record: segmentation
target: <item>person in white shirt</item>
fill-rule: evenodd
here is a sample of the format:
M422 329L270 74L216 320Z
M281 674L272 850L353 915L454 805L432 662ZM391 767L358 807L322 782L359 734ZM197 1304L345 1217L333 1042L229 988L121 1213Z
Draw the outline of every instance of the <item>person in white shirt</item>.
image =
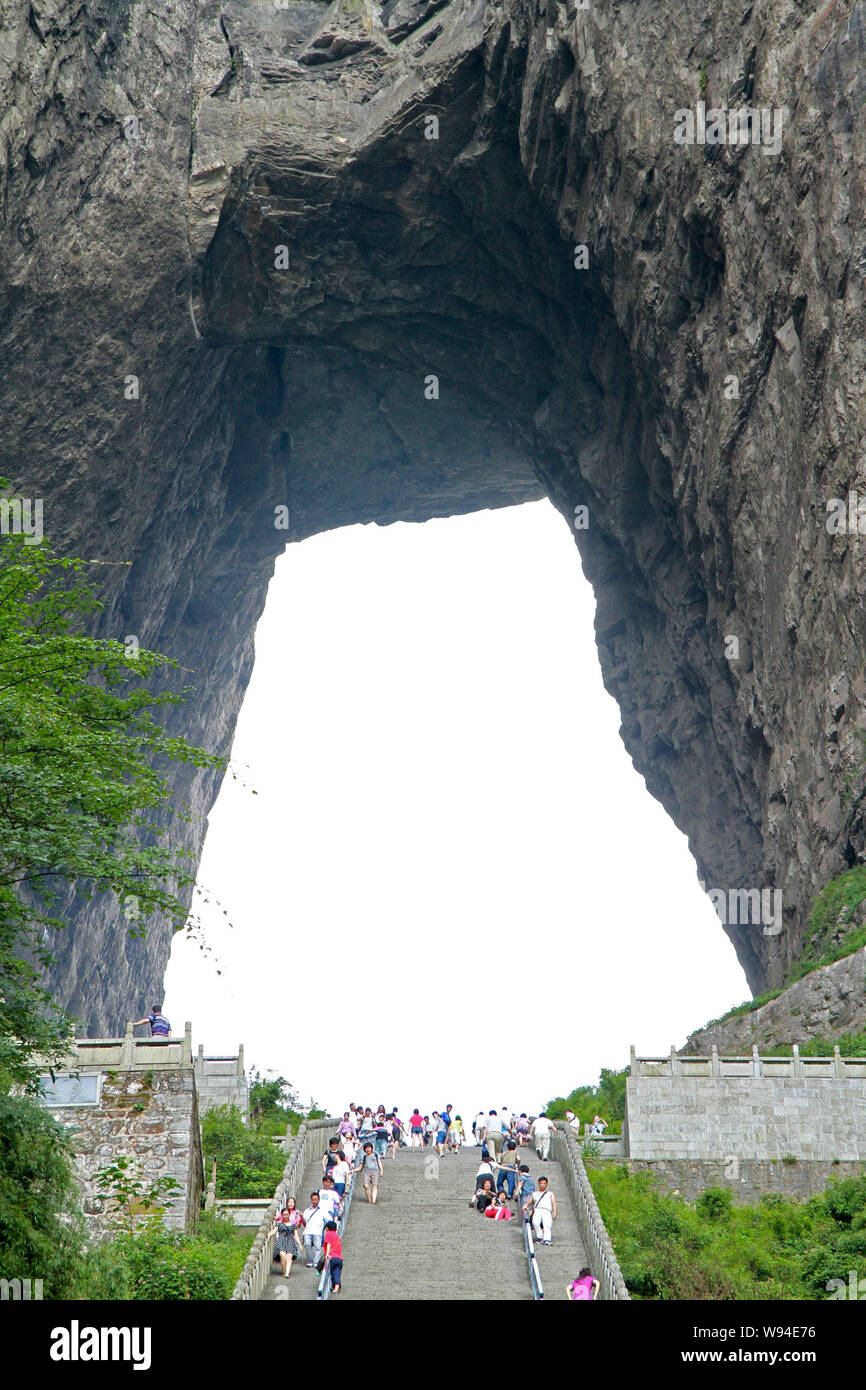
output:
M322 1249L325 1223L328 1218L327 1213L320 1201L319 1192L312 1192L310 1198L310 1206L303 1212L304 1230L303 1242L308 1256L307 1267L311 1268L315 1267Z
M341 1196L336 1190L333 1178L330 1173L323 1180L323 1185L319 1192L320 1206L327 1211L326 1220L337 1220L339 1216L341 1207Z
M549 1161L550 1142L553 1126L545 1113L534 1120L530 1132L534 1140L537 1156L543 1161Z
M546 1246L551 1246L553 1225L557 1215L556 1200L553 1192L549 1189L547 1177L539 1177L537 1190L532 1193L524 1209L525 1214L531 1213L532 1227L537 1239Z
M581 1129L581 1123L579 1118L575 1116L574 1112L566 1109L565 1116L566 1121L572 1130L574 1130L577 1136L579 1137Z
M503 1137L502 1124L497 1112L492 1110L487 1117L483 1137L487 1145L488 1151L492 1158L496 1158L502 1147Z
M354 1155L354 1149L350 1155L344 1147L343 1153L345 1156L341 1159L330 1170L330 1175L333 1180L335 1191L340 1199L344 1196L346 1188L350 1178Z
M487 1117L484 1111L480 1110L476 1116L473 1126L473 1132L477 1144L481 1145Z

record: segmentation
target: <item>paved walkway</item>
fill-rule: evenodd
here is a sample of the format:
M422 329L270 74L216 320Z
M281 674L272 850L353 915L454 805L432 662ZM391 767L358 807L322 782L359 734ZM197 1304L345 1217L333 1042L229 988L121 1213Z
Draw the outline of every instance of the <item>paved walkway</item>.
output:
M367 1204L361 1185L357 1186L344 1240L344 1292L335 1300L518 1300L531 1301L528 1270L519 1221L493 1223L468 1207L481 1150L475 1146L438 1159L427 1151L400 1150L395 1159L385 1159L378 1203ZM557 1163L541 1163L531 1149L523 1151L534 1177L545 1172L555 1193L560 1213L551 1248L539 1247L538 1258L547 1298L564 1299L564 1286L586 1260L570 1198ZM297 1266L290 1284L305 1285L313 1275Z

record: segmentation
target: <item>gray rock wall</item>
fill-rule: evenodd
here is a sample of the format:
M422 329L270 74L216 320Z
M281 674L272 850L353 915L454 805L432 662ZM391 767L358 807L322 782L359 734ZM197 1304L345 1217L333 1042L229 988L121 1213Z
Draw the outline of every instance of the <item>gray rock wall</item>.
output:
M708 1055L714 1045L722 1052L741 1054L750 1052L753 1045L760 1047L784 1043L801 1043L813 1037L834 1037L846 1032L853 1033L866 1029L866 947L846 957L812 972L762 1007L698 1030L689 1036L683 1052L698 1055Z
M788 1199L803 1200L824 1191L831 1182L844 1178L860 1178L865 1166L860 1162L798 1161L792 1164L781 1161L740 1161L667 1159L654 1161L628 1161L627 1166L632 1173L649 1172L663 1192L680 1194L688 1201L696 1201L708 1187L730 1188L735 1205L749 1205L758 1202L762 1196L776 1194Z
M113 1228L111 1203L93 1180L97 1171L124 1155L135 1159L135 1173L145 1184L161 1177L171 1177L179 1185L165 1214L165 1224L174 1230L192 1230L198 1218L204 1188L200 1131L192 1067L173 1069L107 1071L103 1076L100 1104L52 1108L51 1114L68 1128L75 1152L75 1172L82 1190L83 1208L90 1234L101 1234Z
M813 890L864 854L864 564L858 534L828 534L825 504L865 481L864 7L775 0L759 7L629 3L385 4L178 0L169 7L121 0L0 0L0 469L45 505L45 531L65 549L105 563L93 570L107 601L100 631L159 647L178 657L196 688L176 726L216 751L227 751L252 662L252 638L275 555L289 541L354 521L418 520L548 495L571 526L576 505L589 507L589 526L576 537L597 597L597 639L604 680L622 708L622 736L649 789L686 833L708 887L778 887L785 903L781 933L739 920L726 926L754 989L779 982L801 949ZM51 980L56 994L93 1032L111 1033L158 995L172 933L164 921L132 941L113 903L72 903ZM673 118L700 101L787 111L780 149L676 145ZM209 774L178 784L194 815L177 833L197 853L218 779ZM289 531L274 528L276 506L289 507ZM439 377L439 399L423 395L428 376Z

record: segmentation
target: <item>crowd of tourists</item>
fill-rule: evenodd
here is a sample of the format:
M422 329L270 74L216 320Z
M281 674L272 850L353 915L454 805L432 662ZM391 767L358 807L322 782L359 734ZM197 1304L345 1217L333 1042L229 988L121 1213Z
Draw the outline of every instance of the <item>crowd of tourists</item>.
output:
M328 1265L333 1293L341 1293L343 1261L339 1224L353 1172L359 1176L367 1203L376 1204L385 1159L395 1157L400 1147L430 1151L439 1156L458 1152L469 1140L460 1117L450 1104L425 1116L416 1106L404 1120L397 1107L374 1109L351 1102L321 1158L322 1184L309 1195L309 1205L302 1211L292 1196L275 1221L275 1254L285 1278L290 1276L293 1262L303 1258L307 1268L321 1272ZM504 1221L520 1216L529 1221L538 1244L551 1246L557 1213L556 1198L545 1174L533 1179L524 1152L532 1146L540 1162L548 1162L554 1125L545 1112L531 1121L524 1111L517 1115L504 1105L501 1110L479 1111L471 1125L471 1136L481 1152L470 1206L489 1219ZM566 1289L568 1299L594 1299L597 1295L599 1283L585 1267ZM597 1115L589 1132L601 1137L607 1124ZM580 1121L568 1110L565 1121L579 1133Z

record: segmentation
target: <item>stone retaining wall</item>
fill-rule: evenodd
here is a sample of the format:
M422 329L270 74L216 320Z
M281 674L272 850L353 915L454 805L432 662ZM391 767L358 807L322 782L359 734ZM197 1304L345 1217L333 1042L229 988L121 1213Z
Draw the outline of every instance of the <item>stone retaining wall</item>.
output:
M751 1161L732 1158L727 1161L698 1161L679 1159L652 1161L628 1160L625 1165L631 1173L650 1172L665 1193L680 1193L686 1200L695 1201L709 1187L730 1188L734 1203L740 1205L755 1204L762 1196L775 1193L790 1199L804 1199L821 1192L835 1179L862 1176L866 1170L866 1164L859 1162L842 1162L835 1164L822 1161L786 1163L782 1161Z
M97 1235L107 1229L110 1202L93 1180L98 1169L125 1155L135 1158L140 1175L145 1182L165 1176L173 1178L179 1186L165 1217L167 1227L191 1231L198 1217L204 1185L201 1145L193 1068L189 1066L166 1069L103 1072L99 1103L52 1107L50 1113L68 1129L75 1152L75 1171L82 1189L83 1207L89 1232Z

